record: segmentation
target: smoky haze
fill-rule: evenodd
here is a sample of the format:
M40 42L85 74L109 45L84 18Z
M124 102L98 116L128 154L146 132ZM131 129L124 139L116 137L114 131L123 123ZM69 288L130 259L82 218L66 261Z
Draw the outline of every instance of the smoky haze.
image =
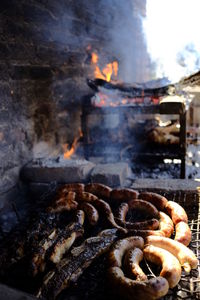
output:
M72 48L78 48L83 47L85 50L89 44L92 50L96 50L99 56L99 63L102 67L114 59L119 62L119 74L118 76L120 80L128 83L137 82L144 82L152 79L152 65L147 50L142 21L146 13L146 0L100 0L94 1L90 0L84 1L71 1L67 0L68 5L60 5L61 1L58 2L58 6L54 7L58 30L56 33L52 33L52 39L58 43L58 47L62 47L65 43Z

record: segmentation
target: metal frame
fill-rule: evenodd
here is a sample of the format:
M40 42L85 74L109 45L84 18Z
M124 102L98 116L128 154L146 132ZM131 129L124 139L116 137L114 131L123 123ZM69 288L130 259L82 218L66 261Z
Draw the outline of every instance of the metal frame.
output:
M106 107L96 107L91 104L91 97L94 95L89 95L84 98L82 109L82 114L81 118L83 137L84 155L87 160L88 158L88 150L90 153L91 144L89 140L89 133L90 129L87 124L87 119L88 115L95 114L101 114L118 113L119 115L123 115L125 111L130 110L135 114L144 114L179 115L180 127L180 142L177 150L177 146L174 152L170 155L167 153L158 154L148 153L149 157L158 157L169 158L174 159L172 158L177 158L181 160L181 167L180 178L183 179L185 178L185 166L186 144L186 115L185 104L181 101L168 102L164 102L164 101L157 105L152 104L144 105L146 104L138 105L139 104L126 106Z

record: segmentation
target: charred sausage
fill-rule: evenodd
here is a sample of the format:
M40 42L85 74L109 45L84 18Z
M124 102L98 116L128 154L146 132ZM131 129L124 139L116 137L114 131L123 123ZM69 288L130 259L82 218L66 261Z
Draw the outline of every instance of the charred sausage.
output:
M122 259L126 251L136 247L142 249L143 249L144 245L144 241L142 237L138 236L133 236L135 237L131 237L119 240L114 244L110 252L109 253L109 258L108 258L110 266L117 267L121 267L122 263Z
M136 299L149 300L153 300L158 299L166 295L168 291L169 287L168 282L165 278L161 277L158 277L144 281L138 281L127 278L119 267L111 267L108 271L108 276L110 284L118 296L118 294L123 298L121 299L131 300Z
M80 203L78 207L83 210L86 214L89 222L91 226L92 225L93 226L97 224L99 217L99 216L98 212L94 206L89 203L85 202L81 202L83 203Z
M137 247L126 252L124 260L124 267L125 265L127 275L131 278L136 280L137 281L142 281L147 280L147 276L146 275L143 271L139 265L143 258L143 251Z

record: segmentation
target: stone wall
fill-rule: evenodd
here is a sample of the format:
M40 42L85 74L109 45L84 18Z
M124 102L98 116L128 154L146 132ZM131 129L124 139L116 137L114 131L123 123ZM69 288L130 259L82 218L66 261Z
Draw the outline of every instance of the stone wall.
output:
M130 0L126 1L126 7L124 1L111 0L107 1L103 0L91 1L75 0L0 0L0 7L0 177L0 192L10 189L17 183L20 167L32 159L34 155L45 156L61 151L61 145L65 143L72 143L80 128L81 102L82 96L90 92L85 79L94 75L90 65L91 50L96 49L101 56L102 61L107 63L109 59L118 58L119 65L124 63L124 52L120 58L120 52L116 45L116 41L113 37L113 30L118 31L124 26L125 29L130 19L123 19L128 11L134 11L137 20L135 28L130 32L135 32L139 47L144 44L142 37L139 33L141 25L139 21L139 13L137 18L137 11ZM148 64L148 57L142 62ZM141 8L143 15L145 5ZM130 36L134 41L134 36Z

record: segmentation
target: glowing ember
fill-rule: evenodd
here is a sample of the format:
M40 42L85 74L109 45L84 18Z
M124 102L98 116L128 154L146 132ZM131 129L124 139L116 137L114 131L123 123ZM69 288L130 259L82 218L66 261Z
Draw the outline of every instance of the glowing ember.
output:
M71 157L75 152L77 148L80 137L84 136L83 135L80 129L79 130L79 136L75 138L70 149L69 148L69 144L67 143L62 145L63 150L64 154L63 152L64 159L70 159Z
M116 79L118 72L118 62L116 61L112 61L114 62L109 63L104 67L102 71L98 65L99 58L97 53L93 52L92 51L91 58L91 62L94 67L94 74L95 78L97 78L105 80L109 82L113 74Z

